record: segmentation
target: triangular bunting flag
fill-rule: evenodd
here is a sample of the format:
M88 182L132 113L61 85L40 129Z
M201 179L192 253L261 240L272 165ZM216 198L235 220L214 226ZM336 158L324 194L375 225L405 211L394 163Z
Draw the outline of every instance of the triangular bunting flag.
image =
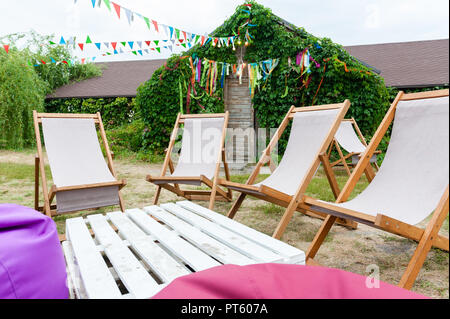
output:
M154 40L155 45L158 46L159 42L159 40Z
M45 66L46 62L45 61L41 60L40 60L42 64L44 64Z
M121 9L120 5L119 5L114 2L112 2L113 5L119 19L120 19L120 9Z
M145 21L148 28L149 30L150 28L150 22L149 18L145 17L143 17L144 21Z
M104 42L104 44L109 50L109 42Z
M119 52L121 53L125 53L124 52L122 48L119 48Z
M95 44L99 51L101 48L101 43L95 43Z
M159 30L157 21L153 20L152 21L152 22L154 26L156 31L159 33Z
M92 61L93 61L97 58L96 57L97 56L92 57Z
M187 41L187 35L185 31L182 31L185 41Z
M166 36L169 36L169 30L167 25L163 25L163 26Z
M130 51L135 55L137 55L137 52L135 51Z
M196 35L194 42L197 43L200 38L200 35Z
M150 46L151 41L145 41L145 43L148 45L146 46Z
M96 0L91 0L93 7L94 8L95 8Z
M111 7L110 0L103 0L109 11L111 11Z
M86 44L91 43L92 43L92 42L89 36L87 36L86 43Z
M59 44L64 45L66 44L66 42L63 37L62 35L59 43Z
M129 24L131 25L131 23L133 20L133 15L132 11L126 8L123 8L125 11L127 19Z
M138 53L142 56L143 55L142 50L138 50Z
M83 43L78 43L79 48L80 46L81 51L83 51L84 45Z
M161 52L159 47L154 48L160 53Z
M129 41L128 43L131 49L133 49L134 42L133 41Z
M186 44L185 43L181 43L181 47L182 45L185 49L186 48Z
M111 42L111 44L114 50L116 50L117 42Z
M55 59L51 57L51 61L52 63L56 63L56 60Z
M55 42L51 41L49 41L49 44L53 45L57 44Z
M180 30L179 29L175 29L176 34L176 38L179 39L180 37Z
M142 41L136 41L136 42L141 49L142 47Z
M172 39L174 30L174 28L170 26L168 26L168 27L170 31L170 39Z
M169 51L173 51L173 47L174 46L170 45L167 47L171 50Z
M114 54L118 54L118 51L116 50L114 50Z
M144 49L144 52L147 54L149 54L149 50L148 49Z
M121 42L121 44L125 47L126 46L126 42Z
M178 39L180 43L183 43L184 40L182 39Z

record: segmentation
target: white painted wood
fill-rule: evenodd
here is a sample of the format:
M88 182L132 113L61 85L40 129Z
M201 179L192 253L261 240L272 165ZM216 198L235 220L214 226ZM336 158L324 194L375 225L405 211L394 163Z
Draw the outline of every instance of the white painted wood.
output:
M256 261L249 258L214 239L192 226L168 212L157 206L144 207L144 211L145 211L164 223L177 231L178 233L214 258L225 264L246 265L256 263Z
M117 286L113 277L99 251L98 251L86 225L81 217L66 220L66 235L71 244L75 258L75 261L79 268L81 278L88 298L95 299L112 299L121 298L121 293Z
M161 204L162 208L169 211L180 218L197 227L207 234L247 256L258 261L267 263L272 262L283 262L283 256L277 254L243 237L200 216L173 203Z
M196 271L204 270L221 264L188 242L181 238L175 233L159 223L140 209L132 209L126 211L127 216L129 217L147 233L153 236L165 247L173 254L182 260Z
M190 272L185 266L179 263L165 251L155 243L151 237L147 235L124 214L121 212L115 212L106 214L117 228L122 236L128 240L131 246L149 267L151 271L155 273L163 282L169 282L178 277L189 274Z
M129 249L120 237L116 234L103 215L89 215L87 218L94 233L96 238L105 248L105 253L124 285L131 294L140 299L149 298L154 295L158 287L158 283L150 275Z
M66 264L67 280L67 284L69 291L69 299L81 299L81 292L82 286L81 279L77 273L78 271L74 261L72 250L68 241L65 241L61 243L63 251L65 258Z
M181 201L176 204L190 211L208 219L248 239L284 256L287 262L299 264L304 264L305 260L305 253L301 250L265 234L258 231L218 213L208 209L189 201Z

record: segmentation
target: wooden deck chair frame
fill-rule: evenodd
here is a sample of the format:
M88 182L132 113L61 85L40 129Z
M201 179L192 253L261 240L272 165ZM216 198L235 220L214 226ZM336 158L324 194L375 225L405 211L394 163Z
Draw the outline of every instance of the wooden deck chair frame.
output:
M52 204L52 202L55 197L56 193L61 192L74 190L96 188L108 186L118 186L119 190L118 194L119 198L119 205L121 210L125 212L125 208L122 196L120 191L126 184L126 180L119 180L112 182L101 183L81 185L61 187L51 186L50 191L48 189L45 171L45 167L43 153L42 149L41 134L39 125L42 124L42 118L80 119L93 119L98 126L102 141L106 154L108 167L114 177L117 179L116 173L113 164L112 152L110 151L101 117L100 113L92 114L70 114L48 113L39 113L34 110L33 113L33 117L36 141L37 149L37 154L35 157L35 210L40 211L50 217L58 215L56 211L57 206ZM44 200L43 206L40 206L39 199L39 189L40 177L42 180L42 189Z
M339 156L339 159L331 163L331 166L334 167L340 165L344 166L345 170L350 177L351 171L350 167L354 167L353 163L347 163L347 160L351 158L356 155L361 158L362 153L350 153L344 156L342 149L339 144L335 137L327 152L328 159L335 148ZM351 118L352 119L344 119L343 122L351 122L351 123L361 142L366 148L368 145L365 138L362 133L355 119ZM374 172L370 168L365 171L366 176L369 182L374 179ZM380 169L379 168L378 163L372 163L376 170ZM382 152L378 150L373 153L375 154L379 154Z
M384 231L404 237L418 242L418 245L400 281L399 286L407 289L411 289L430 249L435 247L449 252L449 238L438 234L446 217L449 212L449 187L447 186L432 216L425 229L405 223L379 213L376 217L344 208L337 207L308 197L303 197L300 207L315 212L321 212L329 215L324 221L309 248L307 252L307 262L314 264L313 260L323 242L337 218L348 218ZM368 147L355 168L335 203L341 203L347 201L364 171L366 166L370 165L370 160L394 119L397 105L401 101L408 101L429 98L436 98L449 96L449 90L439 90L426 92L407 94L400 91L391 106L371 141Z
M230 189L236 190L242 192L227 214L228 218L233 218L242 204L246 196L249 195L257 198L286 208L285 212L272 236L275 238L280 239L283 234L295 211L298 211L304 214L312 217L324 219L327 215L320 212L312 212L299 207L299 200L303 197L306 190L321 162L335 198L339 196L340 190L327 156L326 151L336 132L350 105L350 101L346 99L343 103L318 106L301 107L297 108L292 106L281 123L266 149L264 151L253 172L248 179L245 184L234 183L229 181L221 180L220 184ZM340 113L336 120L333 124L315 159L297 190L294 197L264 185L258 187L253 185L260 172L261 167L269 162L272 167L271 158L271 154L289 123L297 112L304 112L336 109L341 108ZM357 228L357 223L343 219L338 219L338 223L353 229Z
M220 171L221 163L223 163L226 180L230 180L230 173L226 158L225 144L226 130L228 126L229 116L228 110L226 113L206 114L192 114L184 115L179 112L170 139L169 145L165 152L165 158L160 176L155 177L147 175L146 180L149 182L162 181L166 181L167 183L157 185L157 190L152 204L157 205L162 188L170 191L181 197L191 200L196 200L209 201L209 209L213 209L216 201L226 201L231 202L232 198L232 194L231 190L225 191L218 186L218 182ZM184 123L186 119L198 119L201 118L224 118L224 123L221 140L221 149L217 161L213 181L203 175L196 177L177 177L165 176L168 168L172 174L175 169L174 164L171 158L171 154L177 138L177 133L180 125ZM185 180L190 180L198 182L207 186L212 189L210 191L198 190L182 190L179 185Z

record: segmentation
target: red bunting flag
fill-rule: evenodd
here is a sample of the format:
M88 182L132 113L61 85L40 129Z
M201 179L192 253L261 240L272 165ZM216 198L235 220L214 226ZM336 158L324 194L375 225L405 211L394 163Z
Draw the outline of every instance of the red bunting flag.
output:
M203 47L205 40L205 36L202 36L201 39L201 44Z
M157 21L153 20L152 21L152 22L154 26L156 31L159 32L158 24Z
M41 63L45 65L47 63L45 61L41 60L39 61L43 62Z
M187 40L187 35L185 31L182 31L182 32L184 36L186 42Z
M7 54L9 51L9 45L5 44L3 46Z
M84 58L81 59L81 64L84 64L86 59Z
M145 41L145 43L148 45L146 46L150 46L151 41Z
M120 19L120 9L121 9L120 5L119 5L114 2L112 2L112 3L117 14L119 19Z
M80 46L81 51L83 51L84 45L83 43L78 43L79 48Z
M111 44L114 50L116 50L117 42L111 42Z
M183 43L184 40L180 38L180 39L177 40L181 43Z

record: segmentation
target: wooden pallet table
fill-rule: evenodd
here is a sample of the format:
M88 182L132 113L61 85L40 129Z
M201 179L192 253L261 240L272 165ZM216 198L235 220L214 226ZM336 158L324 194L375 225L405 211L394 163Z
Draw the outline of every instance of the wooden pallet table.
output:
M124 213L114 212L103 215L91 215L86 218L73 218L66 221L66 240L62 244L67 266L69 290L72 298L92 298L96 299L125 298L150 298L176 278L223 264L245 265L259 263L282 263L305 264L305 252L255 230L215 212L188 201L181 202L128 210Z

